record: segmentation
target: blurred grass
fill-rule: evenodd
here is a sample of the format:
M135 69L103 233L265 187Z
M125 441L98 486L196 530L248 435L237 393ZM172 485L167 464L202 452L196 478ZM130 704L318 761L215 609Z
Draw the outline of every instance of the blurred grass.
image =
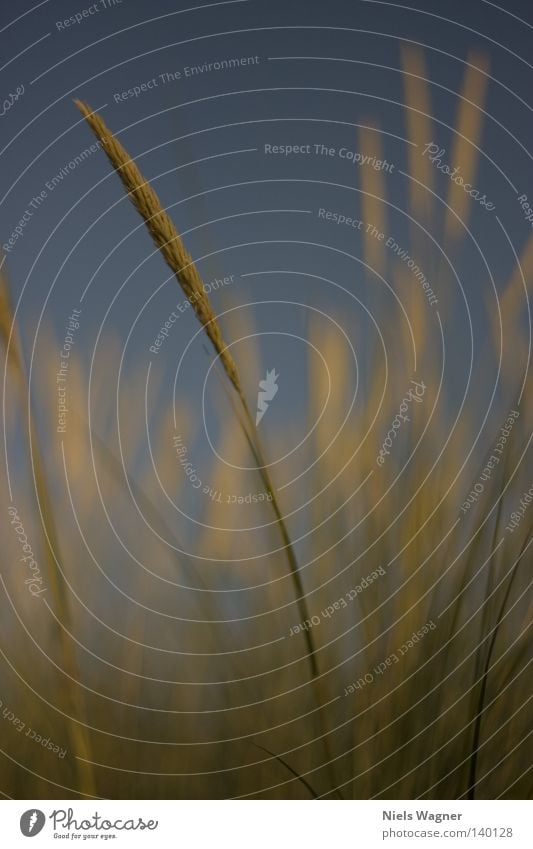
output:
M194 531L162 502L137 423L121 432L126 466L136 466L126 486L112 410L114 399L101 390L93 424L92 453L84 416L71 415L64 439L65 463L47 421L31 439L47 446L42 474L48 483L35 489L43 509L41 522L27 469L15 471L15 503L53 587L54 564L42 531L46 527L67 584L46 599L52 610L38 612L12 565L3 569L7 602L2 623L1 702L29 725L69 750L62 761L4 723L5 752L1 786L9 795L39 798L80 793L109 797L192 797L258 794L276 797L307 797L306 781L318 796L339 788L344 797L459 797L474 792L481 797L530 795L529 701L530 694L527 587L532 518L528 513L511 535L503 527L529 481L520 460L531 424L527 395L500 464L478 503L463 517L460 508L483 466L453 483L457 464L445 459L464 455L470 435L463 429L454 434L432 476L423 480L447 434L446 423L434 416L410 464L401 469L425 429L434 394L428 388L423 414L416 408L401 446L387 458L386 477L376 475L375 461L384 426L368 430L380 394L352 412L338 433L348 405L341 382L350 364L336 334L321 329L321 348L336 379L330 404L311 438L310 459L321 457L309 474L304 492L312 502L288 521L296 546L310 613L316 615L381 566L386 573L314 630L329 737L329 765L324 762L316 704L309 690L304 643L288 632L299 621L282 552L257 559L257 552L280 549L267 504L262 507L264 530L237 534L217 530L226 520L228 507L205 499ZM162 436L153 459L176 503L186 510L190 492L178 466L171 468L171 413L156 403ZM381 677L348 697L343 688L374 669L430 619L438 626ZM205 476L220 491L254 491L255 472L233 472L218 461ZM79 362L68 383L80 398L70 406L81 411L88 391ZM389 392L381 403L379 422L391 422L403 393ZM218 447L237 458L238 433L230 420ZM268 452L275 457L290 448L289 434L277 433L268 438ZM44 388L54 367L52 360L41 356L34 385ZM139 407L133 388L134 368L120 400L129 410ZM153 531L176 548L173 552L152 534L132 505L131 496ZM16 540L7 535L8 563L16 564ZM325 388L310 375L318 406ZM86 726L84 750L71 730ZM181 428L193 447L195 422ZM241 439L241 463L249 462L245 439ZM111 531L99 499L103 499L117 536ZM191 547L204 559L191 558L179 551ZM400 388L405 381L402 367L392 381ZM85 777L79 767L87 761L94 765ZM5 488L2 492L4 516L8 505ZM236 524L247 524L241 509ZM57 345L50 337L50 359Z
M34 369L30 410L22 344L13 329L6 276L1 280L0 329L8 371L6 421L14 502L53 590L43 602L32 599L20 578L18 544L7 521L2 571L4 614L1 621L0 714L2 721L1 790L14 798L97 796L115 798L329 797L360 798L531 798L531 602L528 596L533 509L511 534L504 527L531 480L526 460L532 422L529 384L523 393L516 362L526 363L527 345L520 332L528 289L517 270L502 287L503 333L515 343L516 359L504 360L504 393L470 462L459 472L480 423L464 413L455 427L439 394L441 339L427 329L428 306L420 289L409 282L404 268L368 237L363 244L364 260L403 292L410 327L403 321L399 305L379 317L389 356L387 382L381 350L368 345L357 405L349 406L356 375L348 344L332 323L310 320L307 334L328 362L331 386L315 358L308 362L309 405L302 413L264 431L267 457L290 456L271 471L296 554L310 615L321 619L312 629L319 673L320 700L309 679L309 657L303 635L288 636L301 617L269 504L238 511L207 497L196 498L173 455L174 417L162 373L151 373L150 455L147 444L141 364L130 363L122 376L118 404L114 393L121 341L108 335L99 347L91 389L91 428L86 419L89 377L86 364L73 355L68 378L70 413L62 441L56 433L55 376L60 346L51 328L44 329ZM473 100L481 107L486 83L472 68L465 77L454 156L473 180L482 125ZM431 139L430 99L422 53L404 50L407 132L418 145ZM412 376L413 342L426 391L381 471L375 459ZM236 466L254 465L249 445L221 387L218 415L220 453ZM520 398L520 416L480 500L464 515L460 507L478 479L508 413ZM435 220L432 168L411 149L410 211L427 222ZM233 467L215 458L203 475L215 491L256 492L262 488L259 473ZM372 170L363 173L362 216L386 232L383 175ZM192 456L202 427L199 398L179 399L175 418ZM380 676L372 672L430 620L437 626ZM62 760L18 731L3 710L68 751ZM257 386L262 352L249 341L249 356L239 366L245 388ZM321 612L379 568L385 572L328 619ZM228 341L254 332L253 320L230 312L223 322ZM424 261L444 292L448 281L439 256L424 249ZM500 325L496 318L486 341L488 356L499 357ZM359 138L361 151L379 154L377 134L367 128ZM448 202L466 222L472 209L452 187ZM454 218L446 215L443 228L454 246L462 239ZM315 422L330 391L326 411L299 452L288 453ZM346 697L344 688L371 673L372 681ZM530 279L532 238L522 254L526 279ZM308 473L288 491L281 485L309 465ZM5 484L0 490L4 518L10 502ZM360 328L352 326L347 336L357 347ZM413 256L420 257L421 245L413 228ZM341 328L347 322L330 310ZM27 459L30 438L34 468Z

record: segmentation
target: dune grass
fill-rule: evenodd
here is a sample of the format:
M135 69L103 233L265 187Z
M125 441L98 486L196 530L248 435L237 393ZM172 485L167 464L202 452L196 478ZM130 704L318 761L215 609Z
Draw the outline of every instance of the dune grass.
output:
M294 433L307 432L328 391L323 373L309 361L309 407L261 441L243 387L257 384L260 350L238 366L227 347L243 318L229 332L204 290L201 275L166 210L121 143L85 102L77 103L202 325L221 366L220 443L231 447L250 470L231 469L215 457L206 475L215 489L254 490L259 483L273 497L253 514L258 530L228 533L228 511L204 498L194 527L161 496L161 482L184 513L193 509L192 493L171 454L175 414L191 447L200 428L199 399L180 399L177 414L160 385L153 405L158 420L147 423L157 436L147 451L146 433L130 413L142 409L145 399L139 387L142 363L130 362L116 403L119 340L103 338L90 395L88 365L73 355L69 380L72 412L66 435L57 440L53 397L45 391L56 368L58 343L50 329L35 365L34 394L28 403L28 377L4 275L0 292L0 331L11 392L5 427L14 454L31 446L31 463L12 468L13 497L46 570L50 593L39 614L14 568L17 541L8 538L3 575L6 614L0 626L3 657L0 697L5 741L0 787L15 798L91 797L128 798L530 798L533 794L529 739L531 724L529 565L533 506L511 533L508 520L528 485L527 448L532 426L529 384L522 390L516 371L506 372L505 394L471 463L457 471L476 434L477 421L465 414L456 427L439 396L439 338L427 331L425 296L415 288L408 296L409 334L392 313L382 317L382 327L392 341L388 392L377 349L365 350L364 401L349 411L346 387L353 383L353 361L331 328L310 322L308 338L320 344L334 378L328 405L306 445L307 456L286 460L287 473L297 473L303 460L313 462L304 484L310 503L296 513L278 490L267 459L288 453ZM431 133L430 104L423 54L407 49L403 54L408 115L408 134L417 145ZM375 459L412 376L405 367L414 341L427 392L422 405L413 402L409 422L382 470ZM474 99L483 104L486 65L478 58L467 76L457 122L462 137L480 138L482 127ZM410 204L414 213L434 221L434 172L411 150ZM485 483L483 495L465 511L461 510L495 446L509 409L520 410L496 470ZM386 213L375 200L385 191L379 173L367 172L361 213L387 231ZM402 286L404 270L367 238L362 245L366 261ZM67 751L61 759L16 728L11 715ZM514 273L502 291L515 329L521 307ZM463 140L455 151L473 180L477 160ZM443 291L448 280L439 256L425 257ZM472 209L451 185L449 199L466 221ZM448 213L443 228L459 251L461 233ZM377 142L367 129L359 136L362 150L376 150ZM499 353L497 332L486 337L488 356ZM96 400L90 426L85 414L88 396ZM10 502L4 486L1 496L4 515ZM128 411L118 433L117 410Z

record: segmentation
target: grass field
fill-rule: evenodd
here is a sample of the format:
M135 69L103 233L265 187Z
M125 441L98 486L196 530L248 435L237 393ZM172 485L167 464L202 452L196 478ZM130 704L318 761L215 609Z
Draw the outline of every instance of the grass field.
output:
M320 351L327 370L310 353L305 372L307 406L286 410L283 423L255 425L255 389L264 375L261 344L254 336L242 362L226 348L239 336L254 335L253 323L232 310L232 296L217 292L216 309L202 290L202 278L157 198L110 133L104 148L193 309L220 364L214 408L219 456L200 452L202 389L173 403L163 371L153 365L148 391L142 361L122 367L120 338L103 336L92 364L73 353L68 369L68 427L57 437L57 331L45 326L29 374L31 340L14 319L7 276L2 279L1 326L4 357L6 446L1 510L4 518L0 685L2 744L0 789L13 798L109 797L114 798L531 798L531 594L532 483L528 451L532 429L526 289L533 267L533 240L526 244L517 270L499 283L501 315L485 333L487 363L498 363L503 338L513 349L502 361L498 393L485 416L474 387L460 411L444 376L442 336L428 329L432 306L422 285L406 285L411 269L368 234L364 259L407 294L379 320L387 344L385 359L377 343L361 351L360 335L332 305L329 324L313 317L308 324L308 341ZM465 79L454 155L468 178L477 172L471 144L480 138L484 78L470 69ZM461 222L468 221L474 202L451 182L441 235L449 256L461 255ZM435 215L429 159L412 159L410 210L426 221ZM360 215L384 233L382 173L365 171ZM439 326L453 322L453 303L443 295L451 281L438 251L423 258L439 293ZM424 101L423 55L405 53L405 104ZM422 113L409 111L408 132L417 144L432 137ZM376 140L361 130L360 148L376 151ZM83 108L99 139L109 132ZM420 259L415 229L409 251ZM361 373L356 373L350 347L357 349Z

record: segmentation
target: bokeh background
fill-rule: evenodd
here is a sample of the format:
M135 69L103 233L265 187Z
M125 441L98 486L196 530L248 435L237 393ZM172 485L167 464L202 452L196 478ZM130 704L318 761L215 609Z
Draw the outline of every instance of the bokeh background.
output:
M530 49L533 19L527 2L418 3L233 0L211 4L130 0L88 4L49 0L2 8L1 273L2 405L1 718L0 790L6 797L217 798L531 798L531 763L531 473L530 294L533 268ZM196 263L255 414L261 381L274 368L278 388L256 432L297 564L300 584L294 580L280 523L246 435L238 399L189 304L77 107L79 97L98 111L155 189ZM473 198L449 176L454 167L479 194Z

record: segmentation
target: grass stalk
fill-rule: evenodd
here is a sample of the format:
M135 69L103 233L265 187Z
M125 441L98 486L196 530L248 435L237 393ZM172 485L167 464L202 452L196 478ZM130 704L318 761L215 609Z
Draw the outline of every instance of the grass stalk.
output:
M28 410L29 422L29 439L31 448L32 466L37 500L41 512L47 573L55 603L67 630L71 630L71 619L65 586L57 566L57 560L61 560L59 540L54 519L54 513L39 441L30 406ZM81 795L96 796L94 771L90 762L90 745L84 725L86 718L84 701L80 693L80 686L73 684L80 678L76 655L72 642L61 626L58 631L66 677L66 696L73 718L66 724L74 760L74 769ZM27 390L28 381L19 339L14 325L6 273L0 270L0 337L4 344L6 356L11 355L11 364L15 372L17 385L22 399Z
M507 584L493 630L484 666L474 726L467 787L469 800L475 800L475 795L478 757L481 735L481 726L483 717L486 692L491 661L497 637L517 571L525 551L529 537L526 537Z
M310 617L296 557L287 527L271 480L260 444L254 420L249 409L236 363L228 350L215 314L205 291L203 281L172 220L162 206L158 196L123 146L108 128L98 113L94 112L88 104L80 100L74 100L75 104L85 118L89 126L102 146L133 204L143 219L152 238L185 294L219 357L224 370L238 396L246 420L245 434L257 464L259 473L266 489L272 496L271 503L287 560L301 619L306 622ZM328 734L323 715L322 700L318 692L319 673L314 642L310 630L304 630L310 674L319 710L321 733L327 761L331 762Z

